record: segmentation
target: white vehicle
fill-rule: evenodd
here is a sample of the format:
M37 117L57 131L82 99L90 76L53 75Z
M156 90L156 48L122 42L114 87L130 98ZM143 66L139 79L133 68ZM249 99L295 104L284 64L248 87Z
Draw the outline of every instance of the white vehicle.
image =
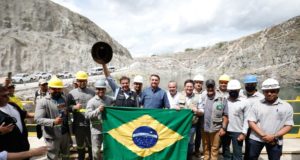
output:
M110 72L115 72L115 70L116 70L114 66L109 66L108 68Z
M73 77L72 73L71 73L67 71L63 71L63 72L57 74L57 77L60 78L72 78Z
M14 76L12 78L13 83L22 83L34 81L34 78L30 76L28 75L30 74L24 73L21 73L17 74Z
M102 74L103 70L103 68L101 67L93 67L95 68L91 68L88 73L90 74L88 75L98 75Z
M40 72L36 74L35 77L36 80L43 79L51 79L52 75L51 73L44 72Z

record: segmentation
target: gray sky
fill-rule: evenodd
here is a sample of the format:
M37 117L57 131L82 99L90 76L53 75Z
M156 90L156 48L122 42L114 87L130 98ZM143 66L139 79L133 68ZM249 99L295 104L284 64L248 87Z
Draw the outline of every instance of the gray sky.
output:
M221 41L233 40L261 30L280 23L293 17L300 15L300 0L51 0L66 7L90 19L107 32L116 40L129 50L134 57L156 54L183 51L187 48L198 48L214 44Z

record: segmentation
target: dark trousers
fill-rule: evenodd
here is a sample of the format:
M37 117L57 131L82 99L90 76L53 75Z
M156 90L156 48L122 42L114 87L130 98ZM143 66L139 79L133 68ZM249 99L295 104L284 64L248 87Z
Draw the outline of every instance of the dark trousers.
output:
M224 160L242 160L242 153L243 141L239 141L237 140L238 136L242 133L236 132L228 132L222 137L221 138L223 152L223 156ZM233 153L230 152L230 144L232 144L233 149Z
M247 133L245 140L245 149L244 160L248 160L247 159L249 156L249 139L251 131L251 130L252 129L248 128Z
M280 160L280 158L282 154L282 145L277 145L279 144L272 145L268 143L261 142L250 139L249 138L249 143L248 141L249 147L249 154L247 159L252 160L258 160L260 154L264 146L265 148L266 146L266 150L268 155L268 159L271 160Z
M77 126L75 132L74 132L77 145L78 159L79 160L84 160L85 158L86 147L88 148L89 160L92 160L93 156L92 155L91 135L90 127L84 126Z
M196 130L195 143L195 152L200 152L201 138L201 130L200 121L200 117L199 119L196 126Z

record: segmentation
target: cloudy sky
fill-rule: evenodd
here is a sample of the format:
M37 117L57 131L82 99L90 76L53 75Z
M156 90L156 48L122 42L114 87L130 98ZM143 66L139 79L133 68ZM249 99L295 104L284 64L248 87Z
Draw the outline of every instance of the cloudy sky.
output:
M128 49L134 57L145 55L157 54L182 51L188 48L199 48L203 46L207 46L222 41L232 40L261 30L280 23L293 17L300 15L300 0L205 0L51 0L66 7L90 19L111 35L116 40Z

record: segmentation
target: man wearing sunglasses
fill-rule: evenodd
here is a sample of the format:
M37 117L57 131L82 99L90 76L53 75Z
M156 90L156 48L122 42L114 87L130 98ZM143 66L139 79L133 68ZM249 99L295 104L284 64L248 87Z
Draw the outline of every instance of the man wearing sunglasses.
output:
M4 87L0 86L0 151L4 150L8 152L18 152L25 151L29 150L30 146L28 140L28 133L24 120L26 117L27 112L23 110L20 109L16 104L12 103L8 103L9 101L9 91Z
M294 124L293 117L293 110L292 106L278 97L278 94L280 90L280 86L277 80L270 78L262 82L262 90L265 98L253 104L248 117L248 122L251 129L250 138L248 143L249 147L249 154L247 159L256 160L259 156L263 148L266 147L268 159L273 160L279 160L282 154L283 136L291 130Z

